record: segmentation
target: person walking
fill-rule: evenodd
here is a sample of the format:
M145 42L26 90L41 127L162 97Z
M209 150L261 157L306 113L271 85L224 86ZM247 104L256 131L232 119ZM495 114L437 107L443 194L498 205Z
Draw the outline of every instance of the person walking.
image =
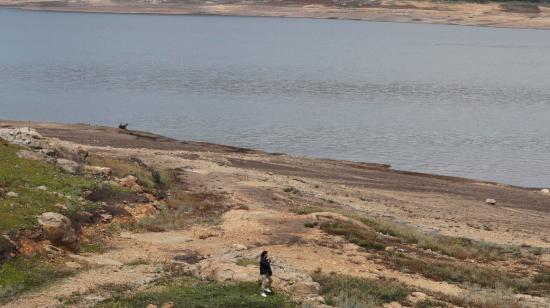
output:
M261 254L260 259L260 265L261 287L261 296L266 297L267 297L267 293L272 293L271 286L272 280L271 275L272 277L272 271L270 261L268 258L268 252L264 250Z

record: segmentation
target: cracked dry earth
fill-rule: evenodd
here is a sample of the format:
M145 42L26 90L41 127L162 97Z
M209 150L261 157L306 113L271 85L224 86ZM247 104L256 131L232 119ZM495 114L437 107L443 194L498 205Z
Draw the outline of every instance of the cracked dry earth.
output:
M146 285L161 275L161 266L173 263L190 252L210 260L227 260L236 256L255 257L263 250L268 250L274 258L299 271L310 273L321 267L324 272L334 272L362 277L394 279L429 292L457 295L464 291L460 286L390 269L377 261L375 252L366 251L335 236L328 235L317 228L305 228L303 224L312 220L310 216L296 214L289 210L301 206L319 206L355 210L370 216L404 223L428 231L503 244L529 245L550 248L550 198L535 190L463 179L394 171L383 166L341 161L320 160L191 142L181 142L154 135L136 132L131 133L103 127L41 123L32 125L44 136L59 138L65 147L77 147L101 156L122 158L137 157L147 165L159 170L178 170L177 177L189 192L216 194L223 197L224 202L234 207L223 215L220 225L194 225L178 231L134 233L124 231L110 239L108 252L73 256L75 263L87 265L78 274L31 294L27 294L4 307L54 307L60 305L59 299L81 294L84 300L78 305L91 305L102 298L93 291L106 284L127 284L136 288ZM498 206L485 204L488 197L498 199ZM30 123L0 122L5 126L22 126ZM275 269L274 288L282 284ZM550 266L550 257L543 255L540 262ZM288 193L288 186L300 193ZM136 264L138 260L148 260L147 264ZM491 225L480 230L479 225Z

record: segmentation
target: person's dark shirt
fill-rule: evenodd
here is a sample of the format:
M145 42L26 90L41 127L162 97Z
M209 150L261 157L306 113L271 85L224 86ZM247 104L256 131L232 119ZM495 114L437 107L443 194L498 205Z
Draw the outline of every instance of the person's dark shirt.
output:
M271 276L272 276L272 271L271 266L269 260L265 257L261 257L260 262L260 275L268 274L266 275Z

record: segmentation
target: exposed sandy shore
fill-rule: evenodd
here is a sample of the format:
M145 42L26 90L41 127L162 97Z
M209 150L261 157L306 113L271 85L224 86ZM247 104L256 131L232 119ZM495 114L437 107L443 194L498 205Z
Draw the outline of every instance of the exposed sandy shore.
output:
M137 0L123 1L101 0L77 1L61 0L44 1L40 0L0 0L0 6L5 6L33 10L84 12L161 14L202 15L255 16L333 19L423 23L452 24L457 25L543 29L550 29L550 5L545 3L541 4L521 3L504 4L494 3L481 4L477 3L453 3L407 0L387 0L364 2L346 2L340 1L334 2L321 0L309 1L278 1L252 2L216 1L197 2L185 0L181 1Z
M145 285L158 276L154 270L155 264L172 262L177 256L190 251L235 269L240 268L223 258L235 254L252 258L264 249L271 251L289 267L301 272L310 273L321 267L325 271L375 279L394 279L434 296L464 296L473 291L461 285L398 270L383 262L379 252L359 249L337 236L329 235L316 228L306 228L304 224L313 219L308 215L297 215L294 210L307 205L351 213L360 213L377 220L405 224L426 232L473 239L494 243L541 247L541 253L527 265L509 261L494 261L482 264L524 276L535 267L547 269L550 264L550 194L533 189L467 179L393 170L383 165L292 156L206 143L177 140L149 133L99 126L11 121L0 121L0 128L33 127L44 137L61 145L101 157L124 159L133 158L156 170L173 170L182 190L194 193L220 196L227 204L238 205L224 213L221 224L210 226L196 225L169 232L122 233L111 238L109 250L101 254L88 254L73 256L77 261L95 265L71 278L31 294L26 294L3 307L58 307L60 299L79 294L83 297L106 283L125 284L137 287ZM450 260L458 264L476 264L481 260L460 260L418 249L414 246L405 246L405 253L430 260ZM550 298L525 297L522 307L548 307ZM150 260L151 264L132 266L122 266L141 259ZM276 275L274 288L280 288L286 283ZM497 205L486 204L486 198L496 198ZM239 269L256 275L256 268Z

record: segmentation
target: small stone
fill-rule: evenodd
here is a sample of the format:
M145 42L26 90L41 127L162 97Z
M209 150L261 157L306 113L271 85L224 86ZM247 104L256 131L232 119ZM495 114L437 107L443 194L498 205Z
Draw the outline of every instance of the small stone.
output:
M38 186L37 189L42 191L46 191L49 189L45 186Z
M65 263L66 266L70 268L77 269L82 268L82 265L76 262L70 261L69 261Z
M98 166L84 166L84 171L89 174L100 177L106 178L110 176L112 171L111 168Z
M172 302L167 302L163 304L161 308L174 308L175 306L176 305Z
M112 221L113 217L112 215L108 214L100 214L100 216L101 222L106 223L108 223Z
M11 191L7 193L6 196L9 197L14 198L18 197L18 194L14 192Z
M62 211L67 211L68 209L66 205L62 203L58 203L54 205L54 207Z
M149 304L145 307L148 308L158 308L158 306L153 304Z
M494 205L498 202L494 199L489 198L485 200L486 203L492 205Z
M79 164L77 162L65 159L57 159L56 161L56 165L63 170L71 174L75 174L79 172L81 168Z
M143 192L143 190L141 186L137 184L135 184L131 186L130 189L134 192L139 193Z
M138 178L135 176L131 175L127 175L126 178L127 179L131 181L136 182L138 181Z
M541 192L545 194L549 194L550 193L550 189L541 189Z
M232 247L236 250L243 251L241 250L246 250L248 249L247 246L246 246L242 244L233 244Z

